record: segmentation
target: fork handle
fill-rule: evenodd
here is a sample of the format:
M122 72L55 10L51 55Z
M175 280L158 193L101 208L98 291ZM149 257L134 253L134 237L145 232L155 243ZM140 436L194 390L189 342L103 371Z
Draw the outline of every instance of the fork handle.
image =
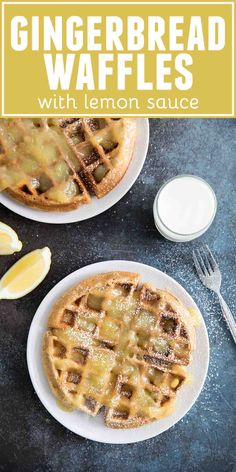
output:
M236 323L229 307L228 306L220 293L218 293L219 301L220 303L223 316L228 326L235 343L236 343Z

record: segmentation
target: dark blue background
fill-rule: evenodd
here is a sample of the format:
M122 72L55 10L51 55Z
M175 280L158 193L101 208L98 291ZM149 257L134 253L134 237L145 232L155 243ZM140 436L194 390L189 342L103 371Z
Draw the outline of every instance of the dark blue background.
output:
M0 301L1 318L0 343L1 347L0 382L1 405L0 409L1 447L0 471L47 472L107 471L194 472L227 472L236 471L236 413L236 382L236 348L221 317L219 305L214 294L203 287L197 278L192 265L191 250L202 243L207 243L217 255L223 275L223 292L232 310L236 314L236 120L194 120L151 119L150 124L150 146L146 162L142 173L130 192L114 207L105 213L91 220L76 224L61 226L46 225L26 220L0 206L0 220L10 224L18 233L24 244L23 251L18 255L0 258L1 275L18 258L32 249L48 245L53 252L52 269L44 282L32 293L19 301ZM87 264L108 259L131 259L157 267L172 276L188 290L201 309L206 322L210 339L211 354L209 372L205 386L197 402L184 419L171 429L160 436L144 442L130 445L106 445L83 439L66 430L51 417L41 404L33 390L28 374L25 356L27 336L32 318L40 302L49 290L67 274ZM218 199L218 211L212 227L201 239L191 243L177 244L166 241L159 236L154 226L152 214L152 203L158 189L165 180L180 173L193 173L207 179L214 189Z

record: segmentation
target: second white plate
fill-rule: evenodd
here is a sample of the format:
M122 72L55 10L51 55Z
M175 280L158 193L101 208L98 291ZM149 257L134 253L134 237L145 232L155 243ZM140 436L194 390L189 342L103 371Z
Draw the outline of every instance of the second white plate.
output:
M42 403L55 419L67 428L77 434L89 439L105 443L122 444L138 442L155 436L170 428L184 416L194 404L203 386L207 372L209 357L209 346L208 337L204 321L193 299L180 284L164 273L147 265L128 261L105 261L82 268L66 277L53 288L44 299L38 309L33 319L29 333L27 348L27 359L29 372L34 388ZM105 426L102 414L94 418L82 412L76 411L68 413L60 409L49 387L42 365L42 339L46 329L48 315L54 303L64 292L84 279L97 274L114 270L123 271L137 272L141 275L142 281L148 282L161 289L165 289L176 295L189 308L194 308L198 312L200 323L196 333L196 349L193 354L193 360L188 369L193 382L183 386L182 390L178 394L174 412L170 416L146 425L137 429L121 430L110 429Z
M58 224L64 224L82 221L93 217L107 210L119 201L130 189L138 178L144 164L148 148L149 138L149 123L147 118L137 118L137 134L133 158L125 175L116 187L104 197L102 199L92 198L91 203L84 205L77 209L66 212L48 212L29 207L12 198L6 193L0 193L0 203L9 209L18 214L29 219L45 223Z

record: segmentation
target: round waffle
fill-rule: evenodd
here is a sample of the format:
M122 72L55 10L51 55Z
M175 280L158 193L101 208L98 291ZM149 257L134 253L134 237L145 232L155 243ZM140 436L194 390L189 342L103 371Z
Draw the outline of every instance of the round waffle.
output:
M64 295L55 305L49 318L47 331L44 336L43 357L45 369L52 391L65 408L82 410L95 417L104 407L106 426L116 428L134 428L162 417L170 413L178 390L186 379L185 366L189 364L195 343L195 335L188 311L177 298L165 291L156 289L148 284L141 284L139 274L123 272L111 272L93 277L83 281Z
M101 199L117 185L124 175L132 158L136 134L136 123L134 119L123 118L117 119L107 118L33 119L16 119L0 120L0 169L6 173L5 179L9 179L10 183L4 182L4 178L0 176L0 187L5 185L8 193L15 198L27 205L45 210L55 210L64 211L71 210L91 201L91 194Z

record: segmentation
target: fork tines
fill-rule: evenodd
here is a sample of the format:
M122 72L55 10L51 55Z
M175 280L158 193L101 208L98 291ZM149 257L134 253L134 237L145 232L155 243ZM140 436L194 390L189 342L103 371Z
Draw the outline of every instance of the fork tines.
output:
M213 274L219 268L217 263L208 245L205 245L199 249L193 250L193 258L196 269L198 273L198 275L204 276L208 276Z

